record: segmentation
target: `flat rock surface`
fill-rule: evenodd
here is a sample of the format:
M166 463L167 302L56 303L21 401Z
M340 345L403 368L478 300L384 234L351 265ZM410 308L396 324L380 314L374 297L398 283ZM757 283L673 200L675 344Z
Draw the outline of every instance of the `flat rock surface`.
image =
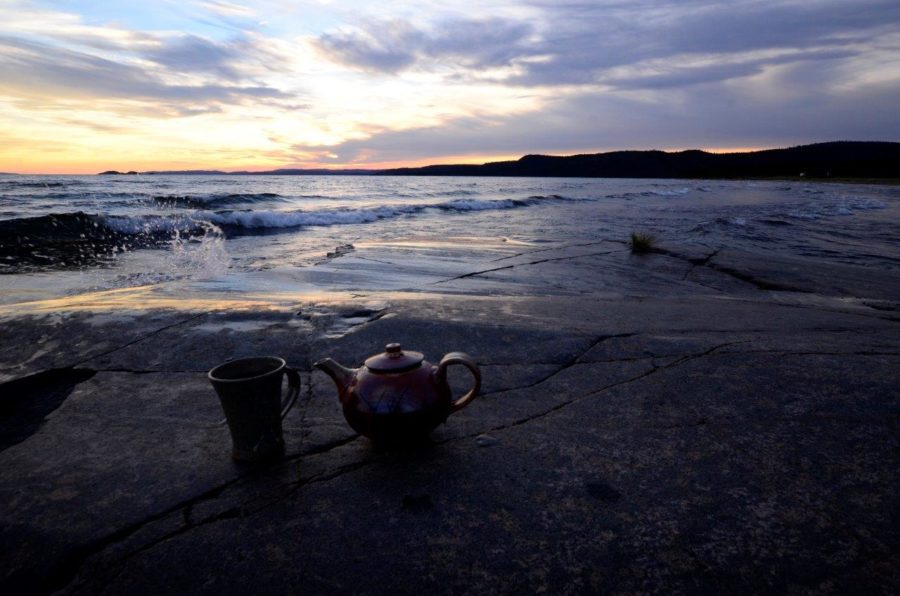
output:
M900 588L900 432L900 318L891 297L900 284L890 273L824 266L791 273L792 264L682 246L639 258L613 242L525 253L465 269L448 264L394 277L383 291L358 292L339 301L302 300L283 310L144 310L10 315L1 320L0 373L0 585L4 593L454 593L737 592L896 593ZM436 363L447 351L466 350L480 363L484 381L481 395L414 448L378 448L344 422L334 383L311 364L326 355L354 368L389 342L399 342ZM256 470L231 461L229 432L205 372L225 360L260 354L279 355L300 371L302 392L283 425L287 451L284 460ZM372 278L362 261L391 256L374 250L328 261L317 274L340 276L344 265ZM452 370L451 385L461 395L471 381L465 370Z

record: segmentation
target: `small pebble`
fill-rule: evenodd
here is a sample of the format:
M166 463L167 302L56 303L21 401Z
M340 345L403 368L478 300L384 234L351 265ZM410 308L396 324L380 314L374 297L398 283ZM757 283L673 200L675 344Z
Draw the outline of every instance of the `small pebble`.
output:
M489 447L498 444L499 440L487 434L483 434L476 437L475 441L478 446L483 447Z

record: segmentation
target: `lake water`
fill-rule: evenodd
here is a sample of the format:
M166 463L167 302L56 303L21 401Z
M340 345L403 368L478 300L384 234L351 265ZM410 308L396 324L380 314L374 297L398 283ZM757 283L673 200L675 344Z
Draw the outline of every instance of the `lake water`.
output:
M465 262L480 254L496 253L497 259L527 247L551 246L607 239L625 241L635 229L655 234L661 244L732 247L751 252L854 265L881 271L900 269L900 186L747 181L444 177L319 176L138 176L0 176L0 303L8 306L29 301L135 287L190 287L233 294L260 294L269 282L282 291L292 286L292 272L302 272L365 246L394 242L440 246L441 258ZM302 277L303 291L335 291L334 279ZM408 276L389 287L418 290ZM385 263L380 270L381 281L389 281L393 269Z

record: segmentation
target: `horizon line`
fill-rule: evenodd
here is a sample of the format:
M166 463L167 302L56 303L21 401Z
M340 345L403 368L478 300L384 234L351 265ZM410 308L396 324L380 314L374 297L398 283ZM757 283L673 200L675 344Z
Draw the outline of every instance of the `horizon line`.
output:
M174 174L189 172L210 171L225 174L260 174L284 170L312 171L320 170L338 173L347 171L376 173L389 170L416 169L433 167L468 166L480 166L494 163L515 162L526 156L567 157L627 152L660 152L673 154L696 151L717 155L738 154L789 149L801 147L837 143L895 143L899 141L870 141L834 140L775 147L699 148L635 149L618 149L602 151L569 153L526 153L507 159L495 159L479 162L446 162L428 163L424 165L394 165L387 167L375 165L347 166L314 165L310 166L281 166L264 169L222 169L214 167L191 167L180 169L151 169L140 171L129 169L107 169L100 172L95 171L78 173L40 172L16 172L0 171L0 175L29 176L94 176L109 172L118 172L122 175L158 174L170 172Z

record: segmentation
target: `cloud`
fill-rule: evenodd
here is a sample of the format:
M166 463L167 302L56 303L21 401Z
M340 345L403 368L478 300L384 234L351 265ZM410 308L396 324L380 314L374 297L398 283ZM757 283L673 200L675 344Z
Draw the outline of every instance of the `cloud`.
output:
M89 19L75 13L50 10L14 0L10 6L0 6L0 15L7 25L0 28L0 87L9 97L30 99L37 110L78 101L104 102L107 109L122 113L169 117L218 112L227 104L267 103L274 106L283 101L297 106L297 98L272 83L270 75L287 69L290 58L284 54L283 47L251 30L238 30L228 39L214 39L191 32L179 33L167 30L136 31L118 23L97 24L97 18ZM225 1L199 2L204 10L227 16L247 15L253 12Z
M219 43L194 35L183 35L174 39L164 41L154 48L142 53L144 57L158 64L174 71L191 72L205 72L230 79L237 78L237 72L231 64L241 56L238 49L232 45Z
M700 85L649 100L636 97L629 93L589 92L562 98L539 111L514 117L453 119L436 126L395 131L385 130L366 139L352 140L329 148L339 157L336 162L347 163L362 159L387 162L410 160L417 161L430 155L523 155L529 153L569 154L619 149L690 148L765 146L782 146L839 139L896 141L900 136L900 121L895 116L900 100L900 87L890 84L875 84L856 88L845 94L826 94L813 98L803 91L807 70L800 65L785 65L774 83L784 88L782 94L770 97L756 97L740 85L713 93L706 87Z
M67 118L60 118L58 121L63 124L87 129L102 133L113 133L117 134L126 133L132 133L138 130L132 127L106 123L78 118Z
M745 2L719 5L686 14L668 36L669 46L674 50L685 52L736 52L772 48L801 48L826 45L842 45L867 39L866 32L892 24L895 30L900 19L900 4L893 0L855 0L851 2L840 0L795 0L769 3Z
M530 53L528 42L534 31L532 24L521 22L512 22L499 19L464 20L459 19L441 22L428 37L423 49L427 56L438 59L457 58L471 67L479 68L509 65L514 60Z
M191 34L184 34L159 36L153 46L135 49L133 53L139 58L151 61L172 73L192 73L209 75L217 79L235 83L245 81L261 73L276 72L288 70L290 59L275 43L257 34L249 32L243 32L227 40L215 40Z
M900 31L900 4L895 0L776 0L769 2L750 0L714 3L703 0L687 0L676 3L658 0L612 1L566 1L533 0L524 4L540 13L540 17L439 19L428 25L415 25L405 20L364 20L355 27L344 27L321 35L315 44L330 60L369 72L398 75L412 69L441 73L447 81L488 80L500 85L540 87L605 84L612 82L623 88L668 88L752 76L773 65L811 60L810 52L849 54L858 53L884 32ZM497 76L485 72L494 66L512 69Z
M687 56L701 56L726 62L735 62L732 56L779 52L783 55L823 48L854 50L886 32L900 31L900 4L894 0L819 0L759 2L746 0L723 3L689 2L677 4L647 1L630 4L611 2L531 3L546 10L546 24L542 29L538 53L547 58L538 62L522 62L524 72L508 80L508 84L532 86L590 84L599 80L611 69L638 65L647 61L669 61L675 75ZM721 81L732 77L738 72L723 65ZM758 72L745 61L745 76ZM705 73L711 78L716 69L712 68Z
M361 29L344 30L322 35L317 42L318 48L326 55L337 62L367 70L390 72L396 72L409 66L415 62L417 49L422 45L422 34L405 21L390 21L371 26L371 30Z
M261 85L234 85L212 84L184 85L167 83L157 75L136 65L119 62L76 51L24 40L0 36L0 89L17 96L110 99L135 99L167 102L178 113L188 115L217 109L217 104L238 103L251 100L291 97L278 89Z
M708 83L719 82L760 74L768 67L778 65L814 61L828 61L855 57L859 52L847 50L824 50L822 51L798 52L758 59L743 60L684 67L670 67L661 73L605 78L601 82L622 90L653 89L657 90L679 88Z
M222 0L210 0L198 2L200 6L213 13L228 17L252 17L256 14L254 10L246 6L236 4Z
M419 62L450 62L473 68L480 68L509 65L514 59L529 53L527 40L534 33L531 24L493 18L489 19L455 19L442 21L430 28L419 28L404 20L371 21L360 27L344 29L321 35L317 41L318 48L330 59L359 69L393 73L413 66Z

